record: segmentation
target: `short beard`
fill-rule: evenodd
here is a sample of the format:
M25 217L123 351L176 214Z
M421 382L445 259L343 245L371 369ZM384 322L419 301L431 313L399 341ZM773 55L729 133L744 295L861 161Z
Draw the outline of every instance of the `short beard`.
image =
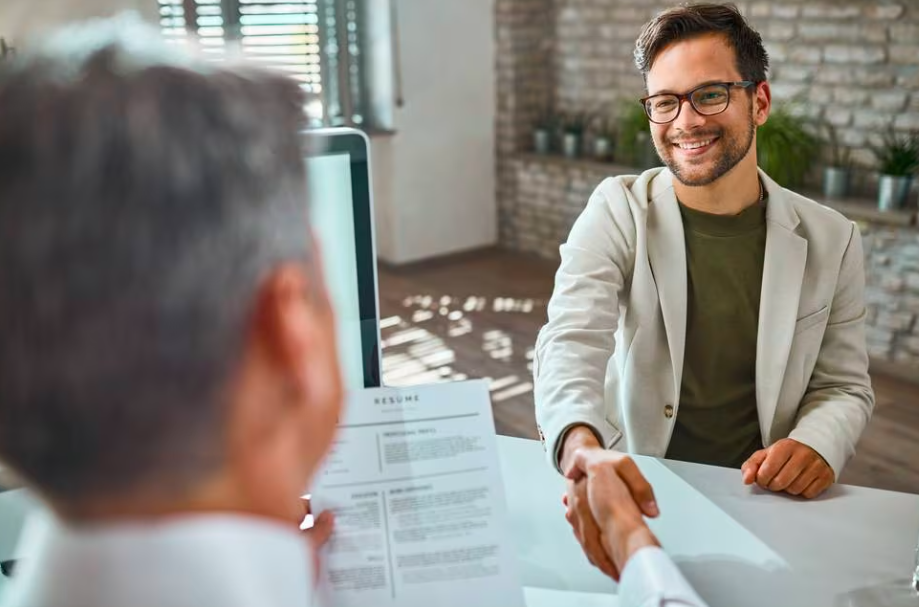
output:
M718 160L710 174L695 179L689 178L683 175L679 166L673 159L673 154L658 154L677 180L685 186L698 187L711 184L732 170L749 152L753 144L756 127L751 117L746 141L741 144L728 147L725 152ZM663 145L672 145L667 141Z

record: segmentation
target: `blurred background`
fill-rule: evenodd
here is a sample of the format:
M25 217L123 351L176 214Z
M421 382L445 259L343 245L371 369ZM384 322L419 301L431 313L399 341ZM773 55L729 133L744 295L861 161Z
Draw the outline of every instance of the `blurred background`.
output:
M217 61L242 55L291 74L313 96L305 109L313 126L352 125L369 133L372 151L385 383L397 385L478 377L490 378L497 431L535 439L531 372L534 338L545 317L560 245L594 187L606 176L635 173L658 163L638 99L645 91L632 61L632 47L642 25L671 2L650 0L5 0L0 5L0 56L9 57L27 38L64 22L132 10L161 30L166 38ZM869 347L878 399L876 413L842 482L919 493L919 238L916 172L919 165L919 4L916 0L815 2L806 0L736 2L763 36L772 61L773 115L757 136L761 166L781 183L833 207L859 223L865 240Z

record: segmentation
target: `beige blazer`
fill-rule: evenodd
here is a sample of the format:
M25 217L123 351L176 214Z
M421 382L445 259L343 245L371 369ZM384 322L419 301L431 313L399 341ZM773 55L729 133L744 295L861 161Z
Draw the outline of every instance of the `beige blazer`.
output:
M669 170L657 167L637 176L608 178L597 187L560 250L561 260L548 310L548 321L538 334L534 364L536 416L550 459L557 468L561 436L571 425L585 424L593 428L607 448L660 457L665 456L678 412L686 330L687 280L684 232ZM860 231L841 214L785 189L760 172L768 194L766 247L757 345L756 378L757 407L764 446L787 436L814 448L839 476L869 419L874 405L865 340L864 265Z

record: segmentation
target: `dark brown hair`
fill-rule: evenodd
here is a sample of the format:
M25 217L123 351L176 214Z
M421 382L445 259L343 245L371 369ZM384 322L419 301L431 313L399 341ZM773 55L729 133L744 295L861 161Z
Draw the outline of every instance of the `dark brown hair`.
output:
M635 64L647 82L647 75L656 57L664 48L672 43L714 33L723 35L735 52L738 71L743 79L755 82L765 81L769 60L760 35L748 24L735 5L706 3L675 7L662 12L645 25L636 42L634 53Z

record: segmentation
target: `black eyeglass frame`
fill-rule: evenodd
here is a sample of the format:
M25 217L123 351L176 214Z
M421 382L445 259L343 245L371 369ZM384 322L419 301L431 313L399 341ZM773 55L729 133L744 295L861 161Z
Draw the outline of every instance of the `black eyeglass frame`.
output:
M646 115L651 122L657 124L667 124L677 119L681 113L684 101L688 101L694 110L699 114L705 116L713 116L725 112L730 105L731 96L730 91L731 88L738 87L746 89L754 85L759 85L758 81L742 80L744 81L722 82L706 83L694 88L686 93L681 94L677 93L661 93L645 97L639 100L644 110ZM707 112L699 108L693 99L693 95L699 91L714 86L723 87L727 95L727 101L724 107L714 112ZM674 97L678 100L677 110L673 117L668 120L662 121L654 120L650 112L648 101L659 97Z

